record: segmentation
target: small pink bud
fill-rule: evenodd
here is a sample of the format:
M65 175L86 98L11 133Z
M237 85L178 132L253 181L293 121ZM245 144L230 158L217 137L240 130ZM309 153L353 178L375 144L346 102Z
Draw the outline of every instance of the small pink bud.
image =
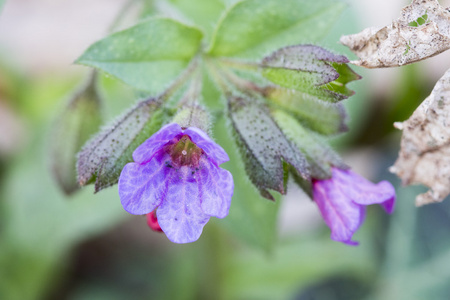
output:
M147 221L147 225L154 231L158 232L162 232L162 230L158 222L157 217L155 212L156 212L155 210L147 214L146 215Z

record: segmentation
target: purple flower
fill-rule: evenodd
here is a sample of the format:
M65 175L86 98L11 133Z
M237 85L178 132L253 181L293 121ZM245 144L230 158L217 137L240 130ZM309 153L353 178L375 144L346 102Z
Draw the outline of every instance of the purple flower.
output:
M119 194L122 205L127 212L138 215L147 214L156 209L157 220L162 230L171 241L177 243L186 243L196 241L200 236L204 226L212 215L222 219L228 214L234 187L233 179L230 172L218 166L229 160L228 156L222 148L210 139L206 133L196 127L182 128L178 124L172 123L165 126L142 144L134 151L133 158L135 162L127 164L122 171L119 180Z
M332 168L332 178L323 180L313 180L313 194L314 200L317 204L324 220L331 230L331 239L351 245L358 245L358 242L352 240L352 236L356 232L363 222L365 217L365 206L372 204L380 204L388 214L393 213L395 201L395 189L389 182L385 181L375 184L367 180L361 176L349 170L343 170L336 168Z

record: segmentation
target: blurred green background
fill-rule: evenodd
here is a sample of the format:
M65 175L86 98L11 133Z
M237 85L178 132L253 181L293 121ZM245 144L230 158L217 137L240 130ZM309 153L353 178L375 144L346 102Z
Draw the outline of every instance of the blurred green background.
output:
M246 243L219 224L220 220L211 220L199 241L192 244L180 245L170 243L164 235L150 231L146 226L144 217L130 216L121 207L116 186L94 195L92 187L88 187L68 199L58 188L50 174L49 142L52 123L76 86L82 81L88 70L71 64L89 44L105 35L116 14L126 5L126 1L98 0L90 1L12 0L5 3L0 15L0 299L74 299L299 299L303 300L372 299L450 299L450 201L415 209L414 198L424 187L401 187L397 178L386 171L394 163L399 148L400 134L392 126L393 121L405 121L429 93L437 80L450 66L448 53L423 62L395 69L373 70L354 68L364 79L351 85L357 93L346 102L351 119L350 132L331 141L356 171L375 181L387 179L397 187L398 199L396 210L392 216L386 216L379 207L369 207L367 221L355 236L362 244L357 247L351 247L329 240L329 230L321 220L318 210L299 189L292 185L287 196L280 200L276 239L270 248L258 247L258 243ZM385 25L399 16L399 10L407 1L361 1L353 0L321 46L355 57L338 43L340 35L360 32L364 27ZM101 90L106 103L104 115L106 120L111 120L136 101L133 92L112 78L101 77ZM136 8L130 14L138 15L142 12Z

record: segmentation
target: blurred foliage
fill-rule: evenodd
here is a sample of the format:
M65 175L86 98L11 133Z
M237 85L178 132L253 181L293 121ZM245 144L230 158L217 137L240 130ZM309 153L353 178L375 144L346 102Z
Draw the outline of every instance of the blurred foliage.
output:
M65 193L69 195L77 191L80 187L77 180L77 170L75 169L77 153L90 137L98 131L102 122L102 101L99 96L97 90L97 76L94 71L85 83L77 90L73 92L52 126L50 146L50 159L51 168L54 178Z
M369 105L372 106L367 110L371 113L360 126L362 127L361 134L357 137L358 143L365 144L371 144L397 131L393 126L393 122L401 122L409 118L414 111L419 105L429 94L433 86L432 80L425 78L421 68L421 64L412 64L404 66L400 71L402 75L396 79L396 89L387 92L384 99L380 99L376 102L372 101ZM379 118L381 114L384 118Z
M122 211L115 191L111 190L99 197L93 197L88 191L84 191L69 201L62 201L63 197L50 177L48 162L44 159L48 140L47 136L49 121L52 111L51 107L63 96L59 91L66 83L56 78L48 78L44 80L40 79L28 83L30 93L23 99L25 103L40 102L39 108L31 112L28 105L18 105L17 111L29 121L28 128L31 132L30 137L23 149L12 158L4 163L8 176L3 178L0 191L0 199L2 208L3 222L0 239L0 260L2 267L0 271L0 299L36 299L50 288L52 280L64 266L61 262L67 257L69 250L81 240L105 230L123 219L126 214ZM116 202L110 199L117 198Z
M352 248L329 240L329 230L322 224L318 230L313 227L295 237L276 239L276 213L282 201L254 204L258 192L244 180L236 180L242 201L233 203L229 217L223 220L212 220L199 241L189 245L173 245L163 236L146 230L144 220L137 217L123 224L128 215L123 211L115 188L110 188L94 196L89 188L68 199L64 198L50 178L49 162L44 159L48 147L50 122L66 96L76 85L80 78L46 74L38 77L23 74L12 66L0 63L0 100L8 103L23 122L27 132L23 147L11 156L0 158L0 300L64 299L79 300L96 299L297 299L302 300L401 299L448 299L450 275L450 200L418 209L413 206L413 198L421 188L398 188L398 205L394 214L388 219L379 208L370 208L367 222L357 236L362 246ZM430 90L420 64L404 67L397 89L387 94L389 104L378 111L368 105L370 83L365 80L350 85L357 93L346 102L351 118L350 133L337 142L348 148L360 142L380 146L382 139L390 143L384 150L385 161L377 161L376 167L385 170L394 160L398 139L392 133L392 122L405 119ZM105 112L109 120L138 99L134 91L111 77L101 76L100 92L107 102ZM351 33L354 17L348 9L324 43L330 47L345 53L335 42L340 34ZM220 118L216 124L216 139L224 145L234 164L229 163L228 168L237 174L243 171L234 147L223 142L227 137L226 122ZM172 0L173 5L183 6L190 18L197 19L186 1ZM204 10L213 11L223 2L215 1ZM241 238L251 242L243 246ZM268 248L275 243L271 251L260 251ZM206 16L201 22L208 23Z

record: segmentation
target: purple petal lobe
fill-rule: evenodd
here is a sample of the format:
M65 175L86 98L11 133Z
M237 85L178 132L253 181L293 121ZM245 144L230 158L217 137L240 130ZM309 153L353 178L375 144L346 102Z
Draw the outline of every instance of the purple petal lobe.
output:
M202 148L206 155L214 161L218 165L230 160L227 154L220 145L216 144L206 133L199 129L195 127L189 127L184 131L198 147Z
M351 240L354 233L360 226L364 218L364 208L348 199L335 184L332 179L315 181L314 183L313 192L314 199L318 206L324 220L331 230L331 239L355 246L355 242Z
M202 158L200 162L200 170L195 174L199 187L201 203L201 208L206 215L213 216L220 218L223 218L228 215L234 188L233 178L230 172L224 169L220 168L216 165L212 163L206 158Z
M384 202L380 204L387 213L390 214L394 211L395 206L396 196L394 195L393 197Z
M363 177L349 170L341 170L333 167L333 179L336 183L351 200L358 204L364 205L377 204L381 204L387 213L392 213L395 203L395 189L389 182L385 181L375 184L369 181Z
M167 190L168 186L166 179L165 181L166 174L170 169L165 166L163 162L155 157L155 158L146 164L128 163L121 172L118 185L119 193L122 205L127 212L138 215L142 214L146 214L154 210L159 205Z
M138 147L136 149L133 153L133 159L135 162L142 163L150 161L157 151L161 149L163 146L182 132L180 125L175 123L171 123L164 126Z
M170 241L177 243L187 243L195 241L200 237L204 226L209 221L209 216L204 213L201 207L199 187L192 173L191 169L187 166L183 166L178 169L171 169L170 174L170 178L166 178L170 181L168 191L164 200L159 207L157 212L158 223Z

